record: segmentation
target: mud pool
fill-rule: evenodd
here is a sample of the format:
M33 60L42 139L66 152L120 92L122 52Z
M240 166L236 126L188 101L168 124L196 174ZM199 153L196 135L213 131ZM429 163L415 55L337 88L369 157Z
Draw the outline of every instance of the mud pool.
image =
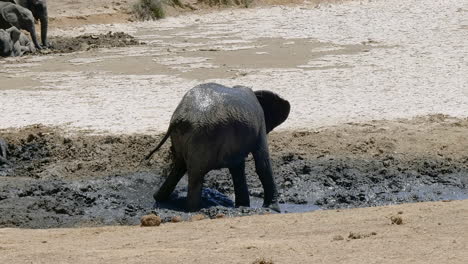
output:
M0 131L0 135L8 142L7 156L11 164L0 164L0 226L37 228L131 224L138 224L141 216L153 212L162 217L163 221L169 221L176 215L187 221L194 214L202 214L213 218L220 214L228 216L273 213L261 207L263 189L254 171L253 162L249 156L246 170L252 208L233 208L233 186L227 170L212 171L205 178L203 197L203 208L200 212L188 213L183 210L187 183L185 176L169 201L155 206L152 195L162 182L170 161L168 144L148 162L140 164L141 160L158 140L160 136L140 135L71 135L58 128L39 126L31 126L26 128ZM468 154L466 150L468 131L468 120L441 116L430 116L411 120L385 121L328 128L320 131L286 131L274 133L269 137L273 168L280 195L280 205L283 212L301 212L319 209L351 208L414 202L459 199L468 199Z

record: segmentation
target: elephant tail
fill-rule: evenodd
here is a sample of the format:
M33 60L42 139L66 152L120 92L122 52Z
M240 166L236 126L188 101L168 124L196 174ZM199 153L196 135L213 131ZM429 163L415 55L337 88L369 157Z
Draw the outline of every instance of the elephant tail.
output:
M145 157L143 161L146 160L150 159L153 154L160 149L160 148L165 142L169 137L170 135L171 129L169 128L165 135L158 145Z

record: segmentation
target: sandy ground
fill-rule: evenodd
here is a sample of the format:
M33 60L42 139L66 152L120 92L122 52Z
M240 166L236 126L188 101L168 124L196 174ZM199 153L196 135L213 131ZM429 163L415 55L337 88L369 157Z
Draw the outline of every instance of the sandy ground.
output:
M165 131L172 112L184 92L198 83L214 81L229 85L237 84L276 91L288 99L293 107L289 119L272 138L272 150L279 168L292 159L294 164L287 169L295 171L297 166L316 165L311 173L328 177L327 165L337 170L330 176L338 175L334 192L347 194L342 187L354 182L348 171L361 162L365 171L373 177L374 162L388 167L386 156L398 157L394 170L382 170L382 178L410 167L404 176L435 175L444 183L446 175L466 190L466 150L460 142L466 142L466 118L468 114L467 42L468 38L467 2L462 0L422 1L381 0L377 1L347 1L343 4L321 5L311 2L298 6L261 7L190 14L153 22L120 23L129 19L123 8L111 1L50 1L52 21L51 35L70 37L119 31L129 33L146 44L132 47L109 48L66 54L53 54L0 60L0 127L3 133L36 123L58 127L74 134L110 134L122 138L137 133L151 135ZM278 263L318 262L323 263L465 263L467 258L467 201L405 204L396 206L282 215L257 216L164 225L158 228L118 227L37 230L0 228L0 262L95 262L138 263L159 260L164 263L194 262L199 263L249 263L262 258ZM113 162L106 141L96 149L82 153L75 150L87 145L79 141L60 164L32 163L30 174L23 153L33 152L43 136L33 133L32 149L15 149L15 159L21 160L22 177L37 177L55 181L57 175L79 178L96 168L94 176L102 176L100 169ZM391 225L390 217L397 215L403 217L403 225ZM446 114L454 117L440 123L433 114ZM297 145L289 146L287 137L298 137ZM26 135L15 143L14 148L28 142ZM59 151L69 140L62 141L65 134L60 134ZM89 165L80 173L78 162ZM130 164L139 158L129 154ZM351 232L362 238L349 239ZM394 119L409 118L401 124ZM146 143L154 138L147 138L137 144ZM117 144L116 150L121 152L123 146ZM334 191L320 187L316 191ZM280 188L290 185L284 180ZM427 116L410 121L417 115ZM404 140L398 141L397 135L403 135ZM352 137L357 130L360 136Z
M109 31L125 31L148 44L131 48L107 49L91 52L4 60L0 61L0 79L2 83L0 103L7 113L0 116L1 127L14 127L38 123L90 130L100 133L141 133L165 131L172 112L186 90L202 82L214 81L229 85L245 85L256 89L269 89L280 93L290 101L293 106L289 120L279 128L314 128L342 123L405 117L438 113L466 118L468 106L466 48L467 44L466 13L468 9L466 1L454 0L440 2L426 1L392 1L353 2L327 7L303 6L242 9L175 17L160 21L105 25L91 25L70 29L52 29L52 35L71 36L87 33L105 33Z
M164 224L158 227L118 227L38 230L0 229L0 262L5 263L74 263L79 262L112 263L253 263L257 260L272 261L255 263L451 263L466 263L468 254L468 201L461 201L409 204L396 206L347 210L331 210L300 214L252 216L247 217ZM401 217L402 225L392 224L392 217Z

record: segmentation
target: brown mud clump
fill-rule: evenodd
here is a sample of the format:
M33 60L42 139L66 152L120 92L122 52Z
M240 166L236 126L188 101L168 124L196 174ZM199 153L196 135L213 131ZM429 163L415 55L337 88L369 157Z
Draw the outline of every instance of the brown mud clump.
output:
M377 235L377 233L376 232L366 233L358 233L350 232L350 234L348 236L349 239L359 239L366 238L368 237Z
M50 51L50 53L69 53L79 51L84 51L92 49L101 48L124 47L133 46L142 44L132 36L126 33L122 32L109 32L105 34L88 34L75 37L51 37L50 39L53 47Z
M201 214L198 214L191 217L191 219L192 223L193 221L197 221L204 220L206 218L205 215Z
M392 216L390 219L392 224L398 225L402 225L403 224L403 220L402 217L398 216Z
M160 217L154 214L148 214L150 215L146 215L141 218L141 226L144 227L154 226L158 226L160 225L162 221Z
M339 235L337 235L333 237L332 240L333 241L337 241L344 240L343 236Z
M254 264L271 264L275 263L271 260L263 258L259 258L261 259L258 259L251 263Z
M171 218L171 222L173 223L177 223L182 221L182 218L179 216L174 216Z
M221 213L218 214L214 216L216 217L214 218L219 219L227 217L224 215L226 214Z

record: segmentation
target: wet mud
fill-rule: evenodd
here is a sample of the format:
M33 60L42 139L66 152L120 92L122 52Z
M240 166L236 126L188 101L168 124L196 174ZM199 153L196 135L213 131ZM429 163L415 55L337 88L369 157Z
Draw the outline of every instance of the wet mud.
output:
M37 125L18 129L0 130L0 135L7 143L6 163L0 161L0 226L36 228L107 225L114 224L138 224L141 216L153 212L167 222L177 215L187 221L195 214L202 214L212 218L222 214L228 216L273 213L261 207L263 189L255 173L252 157L248 158L246 171L252 203L252 208L233 208L233 184L227 170L212 171L205 178L203 197L203 208L200 212L188 213L184 210L187 181L185 176L168 202L155 205L152 196L168 171L171 158L168 143L148 162L140 163L149 150L158 142L162 135L92 135L85 133L70 134L58 128ZM317 209L348 208L383 205L400 203L468 198L468 120L436 115L409 120L377 121L364 124L350 124L311 131L282 131L272 133L269 137L273 168L280 193L280 205L283 212L301 212Z
M41 54L62 53L68 53L80 51L85 51L98 48L125 47L143 44L141 42L136 40L133 36L123 32L109 32L105 34L88 34L82 35L75 37L62 37L56 36L50 37L51 48L37 53Z

